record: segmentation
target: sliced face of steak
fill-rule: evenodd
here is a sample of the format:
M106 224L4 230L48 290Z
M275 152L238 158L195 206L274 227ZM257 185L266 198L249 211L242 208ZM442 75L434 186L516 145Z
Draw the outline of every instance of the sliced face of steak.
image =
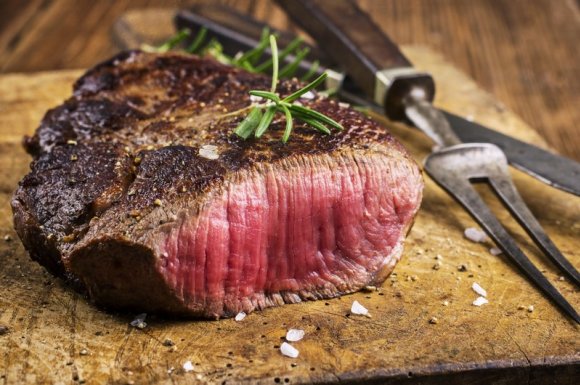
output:
M34 136L26 139L26 147L34 158L30 172L21 182L12 202L16 229L32 257L57 275L80 282L94 300L102 306L216 318L287 303L338 296L384 280L401 256L404 238L420 205L423 184L420 170L401 145L382 127L358 112L316 95L315 99L302 99L303 103L339 121L346 129L327 137L297 123L289 143L279 142L285 122L275 120L269 132L259 140L242 140L231 133L249 111L248 89L268 89L270 78L221 65L211 59L172 53L155 55L131 50L93 68L77 81L72 99L48 112ZM277 91L283 96L299 88L298 81L281 82Z

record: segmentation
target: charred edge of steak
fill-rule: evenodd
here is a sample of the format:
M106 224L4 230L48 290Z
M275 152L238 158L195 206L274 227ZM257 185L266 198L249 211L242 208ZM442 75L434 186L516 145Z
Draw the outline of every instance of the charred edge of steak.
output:
M34 259L47 267L53 274L66 276L62 260L63 251L70 249L85 232L90 225L90 221L102 213L123 196L132 178L131 167L132 161L126 156L122 147L100 143L85 145L56 146L51 153L43 153L31 166L31 172L22 179L12 201L15 227L26 247Z

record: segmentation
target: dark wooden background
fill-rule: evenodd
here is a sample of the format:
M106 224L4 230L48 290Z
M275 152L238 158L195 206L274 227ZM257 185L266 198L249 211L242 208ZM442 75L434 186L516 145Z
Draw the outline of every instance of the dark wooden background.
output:
M554 148L566 155L580 160L580 114L579 97L580 60L578 44L580 37L580 13L578 0L360 0L361 6L400 44L424 44L443 54L543 135ZM100 0L0 0L0 73L89 67L114 53L116 49L111 40L111 26L122 13L129 9L145 7L164 7L187 6L195 1L139 0L134 1ZM251 13L280 27L289 25L284 15L270 0L228 0L232 6Z

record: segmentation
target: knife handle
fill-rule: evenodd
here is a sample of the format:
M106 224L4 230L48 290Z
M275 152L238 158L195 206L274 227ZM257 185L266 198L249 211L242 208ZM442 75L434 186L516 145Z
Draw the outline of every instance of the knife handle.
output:
M429 74L416 71L399 49L372 20L368 15L364 12L351 0L276 0L292 19L315 39L320 47L335 61L343 65L347 72L365 93L377 103L383 106L387 115L392 119L401 120L405 117L404 110L405 100L410 97L432 101L435 91L434 81Z

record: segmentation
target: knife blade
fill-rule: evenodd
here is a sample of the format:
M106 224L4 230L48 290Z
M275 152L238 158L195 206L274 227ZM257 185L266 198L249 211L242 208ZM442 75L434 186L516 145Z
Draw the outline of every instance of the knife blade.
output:
M503 134L446 111L443 112L453 131L462 142L470 143L485 142L497 145L504 151L511 165L547 184L573 194L580 196L580 163ZM238 52L255 48L263 28L269 25L257 21L249 16L237 12L228 7L213 4L212 6L196 7L178 12L175 18L175 23L178 28L190 28L195 34L202 26L208 28L208 36L217 38L223 45L226 53L233 56ZM317 72L321 73L326 70L329 75L328 81L324 86L331 88L339 87L338 96L346 101L367 107L378 113L384 113L382 106L369 100L350 78L345 76L342 72L328 67L337 67L331 59L324 55L315 47L309 46L311 50L308 59L303 60L301 64L302 71L311 67L316 60L322 63ZM269 28L278 34L281 46L287 45L295 36L290 33Z

